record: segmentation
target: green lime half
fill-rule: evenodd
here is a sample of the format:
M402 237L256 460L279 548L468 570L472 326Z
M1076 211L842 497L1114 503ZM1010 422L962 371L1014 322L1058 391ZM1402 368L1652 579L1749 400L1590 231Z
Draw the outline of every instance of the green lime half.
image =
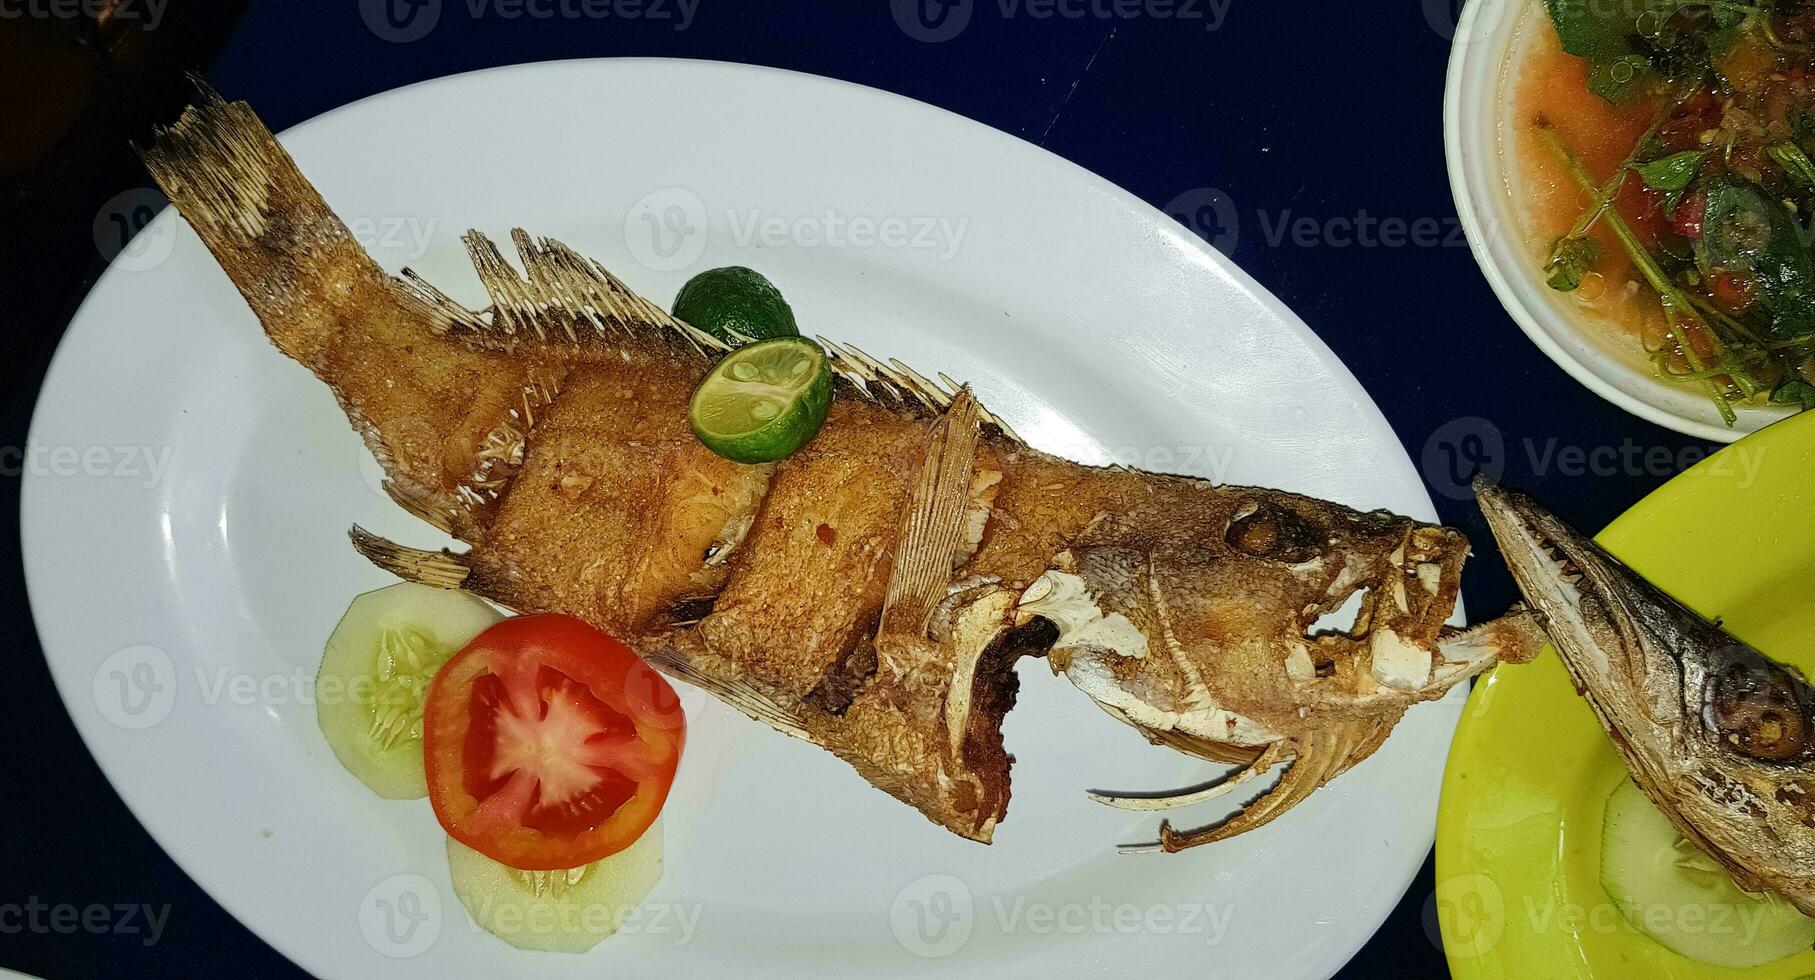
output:
M779 291L767 278L751 269L733 266L707 270L691 278L677 295L673 309L674 316L733 345L753 340L800 336L792 310Z
M826 419L833 392L833 381L826 353L812 340L795 337L756 342L730 353L714 367L693 394L688 411L693 430L702 443L722 457L744 463L764 463L785 459L814 437Z

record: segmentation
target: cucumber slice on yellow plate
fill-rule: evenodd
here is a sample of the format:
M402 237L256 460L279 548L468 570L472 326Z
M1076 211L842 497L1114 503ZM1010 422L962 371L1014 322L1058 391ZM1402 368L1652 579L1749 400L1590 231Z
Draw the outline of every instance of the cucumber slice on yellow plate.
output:
M523 871L505 866L449 837L447 847L453 891L478 925L517 949L581 954L617 932L652 890L662 874L662 825L659 818L631 847L581 868L565 871Z
M1602 848L1602 883L1633 927L1685 957L1714 965L1741 969L1764 965L1815 945L1815 921L1775 895L1749 893L1740 889L1726 871L1682 838L1673 825L1629 778L1618 785L1607 801Z
M809 339L790 337L754 343L727 354L704 379L691 398L688 415L696 436L716 454L741 463L765 463L787 458L816 435L826 419L833 392L833 382L828 359L823 349Z
M404 582L356 597L328 640L316 682L317 722L339 762L383 799L412 799L426 796L422 740L423 703L432 674L479 633L504 617L492 607L472 594Z

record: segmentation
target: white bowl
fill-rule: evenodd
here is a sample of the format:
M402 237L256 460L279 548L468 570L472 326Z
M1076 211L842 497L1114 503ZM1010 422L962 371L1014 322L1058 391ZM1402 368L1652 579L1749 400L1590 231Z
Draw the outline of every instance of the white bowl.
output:
M1571 375L1604 398L1642 418L1686 434L1713 441L1730 442L1793 413L1773 406L1734 405L1738 421L1728 427L1708 397L1697 388L1660 378L1635 342L1591 323L1570 297L1549 288L1540 273L1541 259L1525 236L1514 191L1519 187L1516 158L1506 140L1513 103L1513 58L1532 30L1549 30L1541 0L1469 0L1459 19L1454 37L1445 97L1445 133L1448 168L1457 210L1475 257L1506 310L1538 347Z

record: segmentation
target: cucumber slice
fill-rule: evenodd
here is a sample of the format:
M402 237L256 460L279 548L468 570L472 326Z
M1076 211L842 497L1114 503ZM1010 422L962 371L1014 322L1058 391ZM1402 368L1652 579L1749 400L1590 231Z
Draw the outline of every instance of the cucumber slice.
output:
M344 767L383 799L414 799L426 796L422 741L423 703L432 674L479 633L504 617L473 594L410 583L403 583L357 596L329 638L317 678L316 695L318 723L330 747Z
M1680 835L1674 826L1629 778L1612 792L1605 809L1602 849L1602 883L1631 926L1673 951L1703 963L1741 969L1765 964L1809 948L1815 941L1815 921L1772 893L1754 894L1741 890L1726 871Z
M662 825L659 818L631 847L578 869L566 871L523 871L505 866L451 838L446 842L453 890L478 925L517 949L581 954L615 933L653 888L662 874Z

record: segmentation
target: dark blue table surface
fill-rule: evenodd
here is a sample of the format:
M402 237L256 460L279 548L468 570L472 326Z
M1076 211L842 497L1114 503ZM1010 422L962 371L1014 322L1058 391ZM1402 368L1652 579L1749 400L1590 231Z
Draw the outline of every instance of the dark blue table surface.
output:
M228 97L249 100L275 129L393 87L471 69L548 59L625 56L690 57L776 66L866 84L932 103L1046 147L1171 212L1218 245L1301 315L1362 381L1424 471L1444 521L1465 529L1486 551L1467 571L1465 601L1477 617L1503 609L1513 594L1474 507L1458 490L1451 459L1486 461L1581 526L1598 528L1708 448L1621 412L1575 383L1525 339L1491 294L1460 235L1444 166L1441 107L1455 0L1338 4L1305 0L965 0L952 4L642 0L616 4L529 0L550 17L510 16L522 0L431 0L388 21L376 1L256 1L209 76ZM22 630L13 658L20 678L0 695L10 746L0 828L0 902L145 904L168 913L154 943L148 931L12 929L0 907L0 964L44 976L290 976L299 972L225 913L156 847L105 784L56 701L25 619L15 566L8 566L5 598ZM1443 975L1429 862L1396 911L1342 975L1360 977ZM24 419L30 390L10 393L9 418ZM1210 948L1201 975L1223 976ZM15 507L17 480L0 488Z

